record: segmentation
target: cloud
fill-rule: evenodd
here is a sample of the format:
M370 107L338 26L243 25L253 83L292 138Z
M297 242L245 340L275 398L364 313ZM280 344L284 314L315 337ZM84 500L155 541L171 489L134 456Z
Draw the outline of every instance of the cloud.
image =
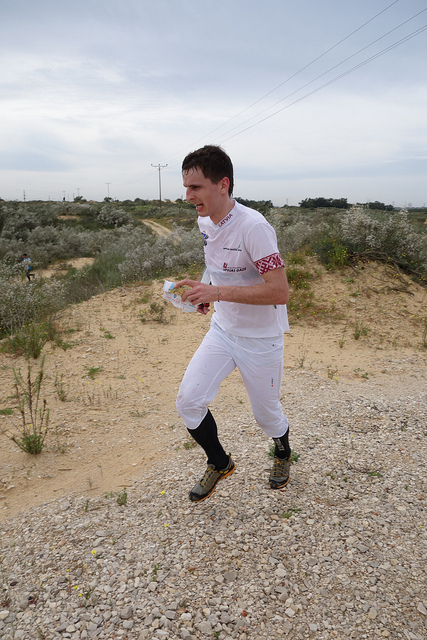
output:
M424 71L426 52L425 38L416 38L318 91L320 87L424 24L426 14L402 24L424 8L421 2L397 3L372 20L384 8L332 0L325 5L311 0L261 3L252 0L218 1L212 4L195 1L104 0L67 3L44 0L3 0L0 91L2 109L0 171L4 197L15 197L17 186L37 176L39 194L70 189L84 182L95 194L102 193L106 180L115 186L117 197L157 197L157 176L150 164L165 163L165 198L182 195L180 163L185 153L206 143L221 143L231 155L249 197L267 199L281 198L284 190L299 199L309 196L303 190L323 186L333 196L342 189L366 191L364 185L378 180L379 193L374 199L385 199L401 185L403 200L411 188L413 201L425 199L425 181L412 176L421 169L427 141L425 110L427 91ZM381 178L390 175L390 185Z

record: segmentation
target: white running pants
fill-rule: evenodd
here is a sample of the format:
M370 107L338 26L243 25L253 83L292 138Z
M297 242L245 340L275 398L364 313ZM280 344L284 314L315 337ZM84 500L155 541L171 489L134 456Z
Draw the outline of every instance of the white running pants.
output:
M280 402L280 395L283 367L283 335L277 338L245 338L228 334L213 324L207 333L188 366L178 392L176 404L177 410L188 429L196 429L200 424L206 415L208 406L218 393L221 382L237 367L241 375L248 394L255 419L258 424L269 437L278 438L285 434L288 429L288 421L283 412Z

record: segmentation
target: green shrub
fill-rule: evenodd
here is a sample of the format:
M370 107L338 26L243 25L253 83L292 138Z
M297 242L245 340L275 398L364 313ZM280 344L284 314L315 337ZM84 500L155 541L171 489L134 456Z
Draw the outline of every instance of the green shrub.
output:
M349 253L347 248L340 239L333 237L329 237L323 239L314 247L316 254L323 265L329 270L331 270L345 266L349 264Z
M62 279L64 290L64 298L67 304L71 304L85 300L104 291L114 288L122 284L123 279L118 267L124 258L123 254L111 251L106 251L95 258L94 262L80 270L70 269Z
M197 278L203 267L203 245L195 221L196 215L193 207L184 203L164 203L160 209L154 201L137 200L118 203L0 203L0 338L9 335L12 339L8 346L28 357L36 357L43 347L47 323L51 322L57 311L68 304L81 301L126 282L140 280L192 274ZM265 215L276 231L280 250L289 265L288 278L293 289L288 308L294 317L313 316L322 311L315 303L309 287L309 272L302 269L306 255L315 250L321 262L329 269L340 267L360 257L392 263L426 283L427 259L425 240L409 220L407 212L374 211L355 206L346 212L334 208L312 210L295 207L269 208ZM66 275L46 280L38 276L30 285L23 279L21 263L24 250L31 258L36 270L60 259L65 260L75 257L92 256L95 262L81 270L71 269ZM148 217L162 218L173 230L169 238L158 238L139 220ZM129 224L133 215L136 225ZM102 229L100 225L108 225L110 229ZM53 339L60 344L60 335Z
M309 271L305 270L295 267L286 269L287 278L290 285L291 285L296 289L308 289L310 286L311 274Z

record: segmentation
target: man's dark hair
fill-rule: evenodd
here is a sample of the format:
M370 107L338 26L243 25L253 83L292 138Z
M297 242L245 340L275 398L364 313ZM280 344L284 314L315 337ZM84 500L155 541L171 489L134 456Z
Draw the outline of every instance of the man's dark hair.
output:
M233 165L230 158L221 147L213 145L207 145L197 150L192 152L186 156L182 164L182 173L186 172L192 169L200 169L205 177L210 180L214 184L218 184L224 177L228 178L230 182L228 192L231 197L234 185L233 170Z

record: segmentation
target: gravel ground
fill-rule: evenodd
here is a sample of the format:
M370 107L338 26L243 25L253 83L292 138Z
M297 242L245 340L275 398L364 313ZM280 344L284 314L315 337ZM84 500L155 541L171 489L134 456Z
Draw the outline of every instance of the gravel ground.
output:
M291 422L291 442L297 461L291 466L291 482L283 492L268 489L269 443L246 408L217 400L213 406L224 444L236 460L236 473L221 483L211 498L196 506L188 502L188 491L205 469L202 454L198 448L185 448L186 434L177 425L171 433L176 454L159 463L127 490L127 504L118 504L117 495L91 499L75 493L8 520L1 527L0 576L3 589L0 599L0 638L70 638L192 640L207 638L254 640L282 638L391 638L421 640L427 638L426 454L427 416L425 362L421 356L390 358L383 364L390 374L343 385L301 368L287 372L283 402Z

